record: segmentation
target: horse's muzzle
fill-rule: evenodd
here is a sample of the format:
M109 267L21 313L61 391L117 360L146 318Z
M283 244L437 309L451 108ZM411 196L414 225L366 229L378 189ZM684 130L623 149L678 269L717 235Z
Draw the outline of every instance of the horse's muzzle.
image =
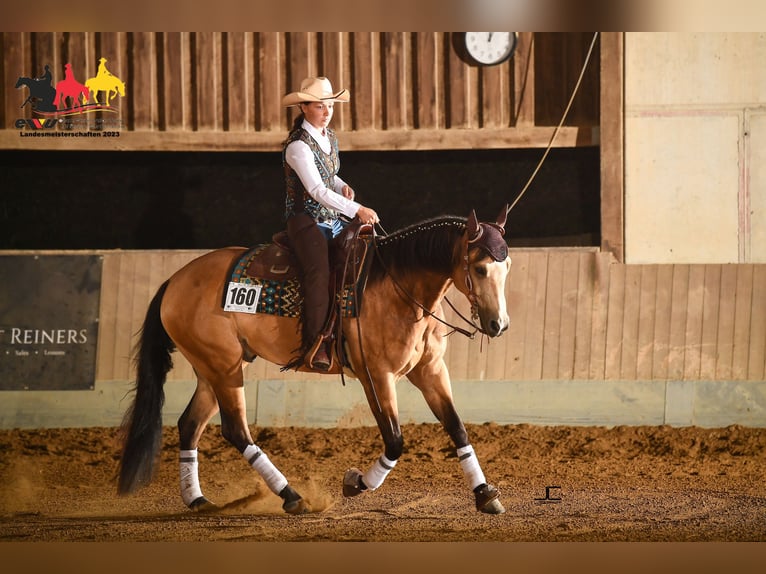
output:
M507 330L509 324L509 320L507 316L502 318L494 318L490 320L484 328L484 330L488 336L493 337L497 337Z

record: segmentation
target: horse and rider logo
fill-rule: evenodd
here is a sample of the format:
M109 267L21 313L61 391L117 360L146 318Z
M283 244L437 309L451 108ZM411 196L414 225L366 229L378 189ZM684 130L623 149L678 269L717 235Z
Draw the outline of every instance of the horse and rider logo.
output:
M118 95L122 98L125 94L125 83L107 69L106 64L107 60L101 57L96 76L88 79L84 84L75 79L70 62L64 65L65 74L64 79L57 82L54 88L50 67L46 65L42 76L34 78L19 76L15 87L20 89L25 85L29 90L29 95L21 106L23 109L28 103L36 114L46 117L56 117L92 111L118 111L110 103ZM100 101L98 93L103 93Z

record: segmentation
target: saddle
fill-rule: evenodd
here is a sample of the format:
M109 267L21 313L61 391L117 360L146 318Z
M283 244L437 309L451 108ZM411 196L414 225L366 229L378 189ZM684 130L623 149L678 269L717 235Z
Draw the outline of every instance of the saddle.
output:
M345 364L342 342L342 323L338 317L356 317L361 309L362 299L368 271L372 258L367 256L374 234L373 226L354 220L346 226L340 234L329 242L329 255L330 278L328 292L331 304L327 319L321 333L323 340L334 342L338 358ZM270 285L301 285L301 267L291 248L290 242L286 231L280 231L272 236L272 243L250 251L235 265L235 271L241 280L245 278L249 281ZM299 297L283 297L283 305L288 298L295 302ZM290 314L283 309L273 314L285 315ZM272 312L264 309L258 312Z

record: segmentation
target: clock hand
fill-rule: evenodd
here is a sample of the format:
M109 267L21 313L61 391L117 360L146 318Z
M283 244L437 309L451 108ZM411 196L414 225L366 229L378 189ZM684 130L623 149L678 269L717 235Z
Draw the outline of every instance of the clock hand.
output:
M488 42L491 42L492 40L493 32L489 32L488 35Z

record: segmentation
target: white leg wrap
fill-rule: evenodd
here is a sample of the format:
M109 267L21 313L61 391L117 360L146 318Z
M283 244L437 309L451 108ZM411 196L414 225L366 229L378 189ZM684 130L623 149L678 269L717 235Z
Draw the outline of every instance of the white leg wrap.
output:
M201 490L199 481L198 468L197 449L192 450L180 450L180 483L181 495L184 502L188 506L197 499L203 496Z
M396 460L392 461L388 459L385 455L381 455L380 457L363 476L362 479L364 483L370 490L374 490L381 486L388 474L393 469L397 462Z
M477 458L471 445L468 445L457 449L457 454L460 464L470 488L472 490L481 485L486 483L485 477L482 471Z
M247 446L243 452L243 455L248 462L262 477L271 491L278 495L289 483L284 475L271 462L268 457L258 446L252 444Z

